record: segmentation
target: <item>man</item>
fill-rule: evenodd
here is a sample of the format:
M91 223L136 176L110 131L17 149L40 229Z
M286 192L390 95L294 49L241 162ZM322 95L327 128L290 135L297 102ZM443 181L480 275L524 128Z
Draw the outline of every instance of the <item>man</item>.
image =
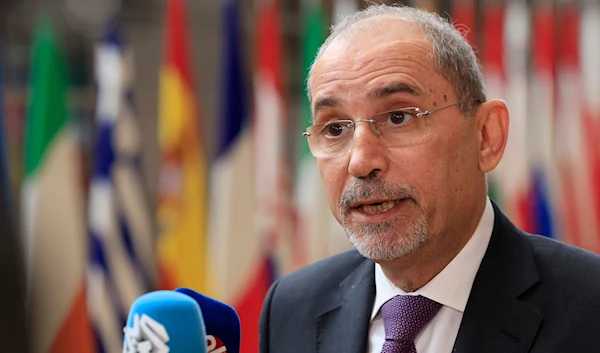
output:
M408 7L376 6L354 15L335 28L317 55L307 86L315 124L304 133L317 160L333 213L344 228L357 250L336 255L282 278L273 285L265 301L261 319L260 351L285 353L334 352L416 352L423 353L468 352L478 353L509 352L600 352L600 256L539 236L528 235L517 229L487 197L485 175L499 164L507 141L509 114L504 102L486 98L481 73L471 47L452 26L438 16Z

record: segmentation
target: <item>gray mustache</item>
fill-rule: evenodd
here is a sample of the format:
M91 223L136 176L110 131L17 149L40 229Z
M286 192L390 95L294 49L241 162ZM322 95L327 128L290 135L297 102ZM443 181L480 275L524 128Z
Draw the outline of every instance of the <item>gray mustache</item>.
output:
M342 215L346 215L349 211L351 205L356 202L361 200L377 198L400 199L408 198L417 203L418 199L416 190L410 184L390 185L379 179L373 178L371 179L357 179L349 186L342 193L339 207Z

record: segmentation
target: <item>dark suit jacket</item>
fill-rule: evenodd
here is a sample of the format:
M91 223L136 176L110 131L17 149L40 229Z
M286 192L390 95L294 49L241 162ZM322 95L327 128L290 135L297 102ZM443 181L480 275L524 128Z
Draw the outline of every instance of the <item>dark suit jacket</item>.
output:
M491 240L475 279L463 317L453 351L459 353L555 353L575 353L600 352L600 256L544 237L525 234L513 225L495 206L495 222ZM260 353L336 353L366 353L368 342L369 322L375 295L374 264L353 250L329 258L281 278L273 284L265 300L260 323Z

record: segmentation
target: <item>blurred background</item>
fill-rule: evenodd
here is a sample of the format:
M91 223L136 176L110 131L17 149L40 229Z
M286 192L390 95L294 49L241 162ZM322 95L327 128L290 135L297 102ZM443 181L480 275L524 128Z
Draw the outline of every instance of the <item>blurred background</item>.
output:
M380 2L351 0L103 0L5 0L0 3L0 241L0 275L5 286L0 295L1 314L0 331L7 352L122 352L122 329L134 298L150 290L189 287L234 306L242 319L243 353L258 351L258 317L268 286L279 276L351 247L341 227L331 216L315 162L301 134L311 121L303 83L308 69L330 26L349 13ZM600 3L596 0L415 0L395 2L432 10L452 20L472 44L482 64L489 98L505 98L511 111L510 138L502 164L489 176L490 195L520 228L600 253Z

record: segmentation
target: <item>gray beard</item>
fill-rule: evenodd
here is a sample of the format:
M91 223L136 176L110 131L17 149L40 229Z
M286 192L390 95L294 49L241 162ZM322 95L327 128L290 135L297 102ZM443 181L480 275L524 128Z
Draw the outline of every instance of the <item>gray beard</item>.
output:
M365 257L374 261L389 261L404 257L418 249L428 238L429 225L425 210L419 207L417 191L410 184L396 185L388 185L376 177L372 177L367 179L357 180L342 193L340 204L341 224L355 248ZM378 197L393 199L411 199L419 209L419 213L409 226L400 224L405 220L400 219L374 224L367 224L353 223L350 217L350 206L356 199L368 199Z
M392 221L373 224L356 224L351 228L345 218L342 224L351 242L361 255L373 261L390 261L401 258L417 250L428 238L428 223L424 214L422 214L407 227L402 227L399 221Z

